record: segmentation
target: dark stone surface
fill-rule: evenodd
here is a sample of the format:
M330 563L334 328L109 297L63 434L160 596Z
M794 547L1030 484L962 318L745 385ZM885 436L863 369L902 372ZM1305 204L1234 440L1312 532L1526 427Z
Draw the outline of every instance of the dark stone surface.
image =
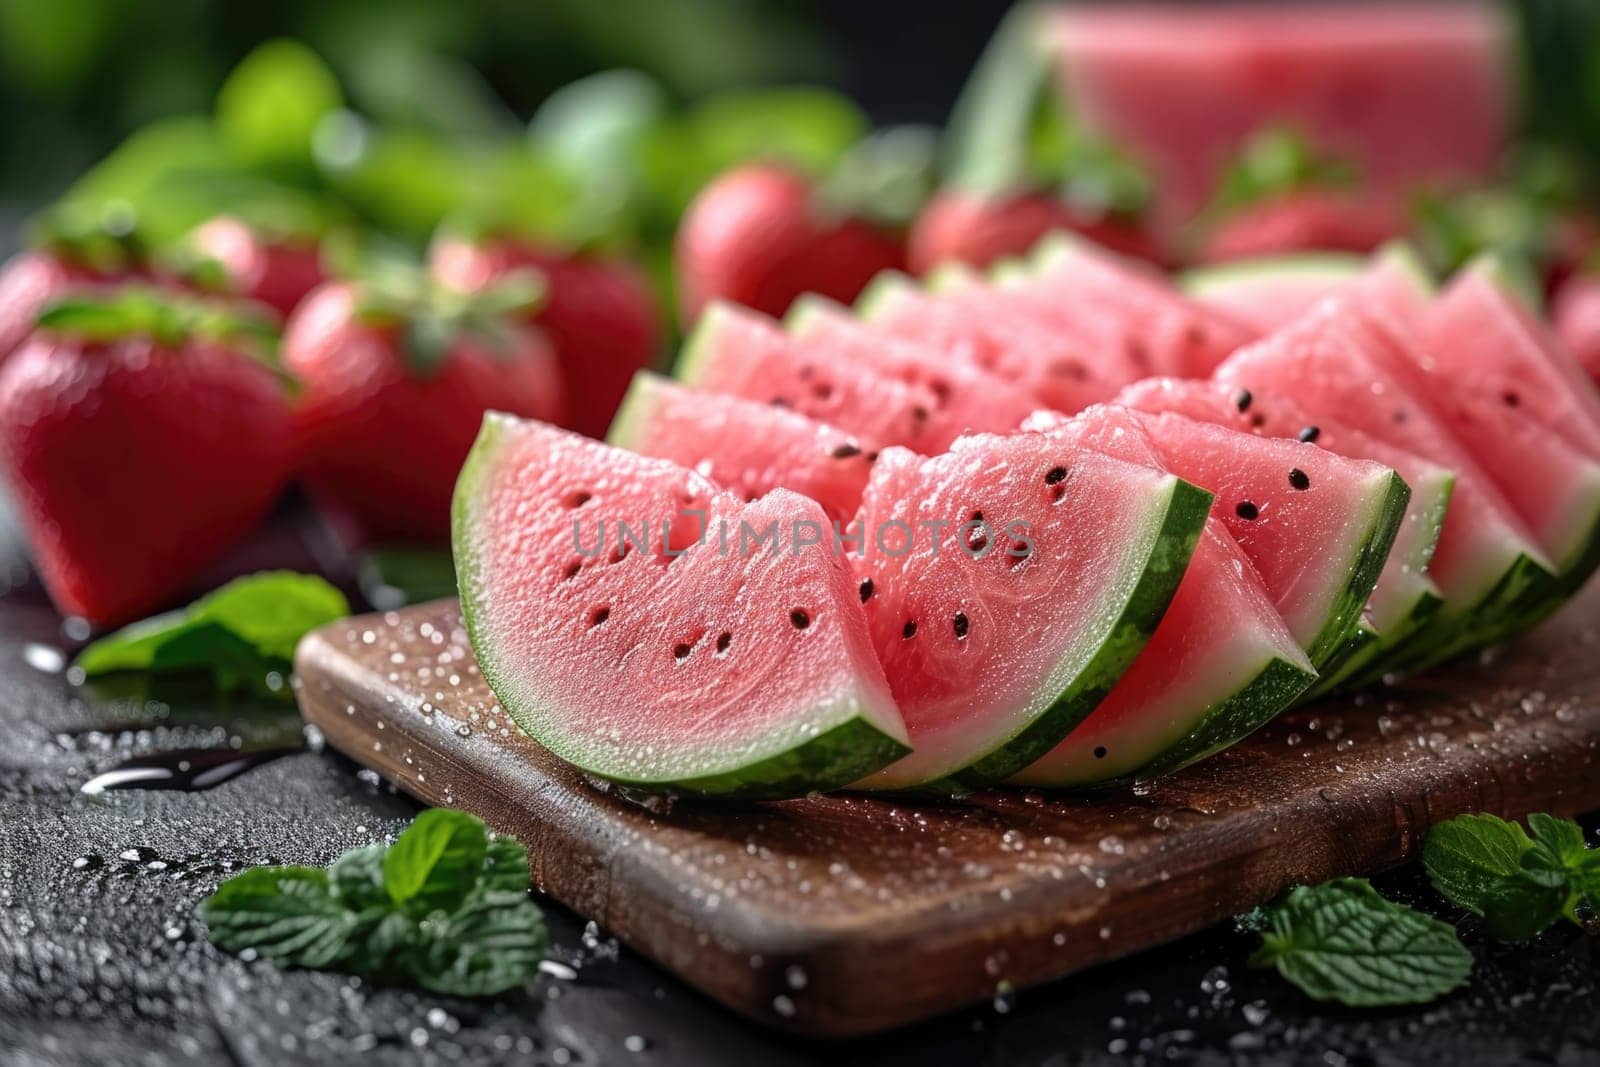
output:
M911 1030L851 1044L817 1045L779 1041L720 1010L568 913L550 909L558 957L576 976L545 976L523 994L479 1004L368 986L334 974L288 973L223 955L209 946L192 906L231 870L266 862L326 863L342 850L400 830L416 806L333 752L309 750L265 763L206 791L126 790L85 797L82 783L131 757L178 748L276 747L300 737L298 718L284 708L225 706L196 690L120 695L71 687L51 653L69 653L76 643L22 571L0 554L0 720L8 741L0 751L0 1063L303 1062L521 1062L597 1064L1001 1063L1046 1064L1117 1062L1483 1063L1600 1061L1597 943L1566 927L1519 948L1487 943L1470 923L1463 931L1479 962L1471 987L1427 1009L1361 1013L1315 1006L1276 978L1244 966L1255 939L1225 928ZM307 564L297 538L280 536L259 546L247 564ZM1433 908L1438 903L1413 869L1382 879L1386 890Z

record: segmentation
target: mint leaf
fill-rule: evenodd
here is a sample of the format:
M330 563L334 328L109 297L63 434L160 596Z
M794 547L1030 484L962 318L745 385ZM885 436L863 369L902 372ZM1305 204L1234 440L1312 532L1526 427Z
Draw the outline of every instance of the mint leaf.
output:
M1540 885L1563 886L1568 883L1570 874L1585 862L1587 851L1581 827L1571 820L1559 819L1544 813L1536 813L1528 816L1528 825L1533 840L1531 847L1522 859L1522 866Z
M331 893L327 871L305 867L255 868L229 879L200 905L200 915L218 946L234 953L250 949L262 956L285 965L315 968L325 966L340 956L355 925L354 918Z
M462 903L482 879L488 850L488 834L481 820L460 811L435 808L422 812L388 850L383 859L383 874L390 900L414 915L425 915L433 911L453 909Z
M1291 891L1283 903L1270 909L1271 928L1251 960L1252 966L1271 966L1312 998L1355 1006L1378 1006L1427 1003L1466 983L1473 960L1450 926L1407 907L1387 901L1363 879L1346 878Z
M1519 825L1488 814L1472 814L1451 819L1432 828L1423 846L1423 864L1434 887L1450 901L1478 915L1483 915L1485 902L1492 890L1504 880L1520 872L1523 855L1533 843Z
M124 671L159 673L210 672L222 692L253 688L271 695L264 682L269 673L287 674L296 644L307 631L350 614L344 595L320 578L288 572L266 572L232 581L186 608L137 622L91 644L76 658L75 665L90 677ZM275 692L287 696L286 686Z
M420 983L431 991L458 996L480 996L497 994L525 983L549 948L543 915L524 894L492 891L478 894L455 913L423 920L422 943L416 969Z
M1553 885L1527 871L1521 871L1495 884L1485 896L1482 903L1485 926L1489 933L1500 940L1516 942L1532 939L1561 917L1569 894L1564 875Z
M385 885L383 865L386 848L381 842L346 851L328 868L333 893L345 907L356 911L387 906L389 899Z
M527 851L516 839L507 837L495 837L489 842L480 887L485 891L526 893L531 885Z

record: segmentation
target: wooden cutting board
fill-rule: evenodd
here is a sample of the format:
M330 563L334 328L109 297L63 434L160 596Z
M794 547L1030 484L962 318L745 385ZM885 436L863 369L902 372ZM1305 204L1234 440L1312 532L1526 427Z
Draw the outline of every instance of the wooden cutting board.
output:
M426 802L467 808L529 847L536 886L737 1012L773 1026L813 1035L851 1035L891 1028L1052 978L1199 930L1274 897L1287 886L1379 871L1415 854L1430 824L1473 809L1517 817L1538 809L1568 815L1600 807L1600 589L1593 589L1563 615L1498 655L1452 665L1398 688L1297 711L1226 753L1159 783L1084 796L998 790L948 804L837 796L740 806L693 801L646 805L595 784L518 732L479 675L453 600L344 621L310 635L298 650L301 707L332 745Z

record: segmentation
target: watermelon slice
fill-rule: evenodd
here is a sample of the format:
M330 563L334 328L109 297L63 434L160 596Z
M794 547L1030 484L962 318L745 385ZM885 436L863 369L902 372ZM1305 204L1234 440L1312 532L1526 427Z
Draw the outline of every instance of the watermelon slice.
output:
M948 416L932 389L885 377L819 346L802 344L765 315L724 302L715 302L706 308L681 354L675 376L694 388L737 396L787 408L877 442L900 445L924 453L940 452L967 428L962 420Z
M1071 413L1107 399L1130 379L1119 362L1108 365L1099 339L1085 336L1081 331L1049 330L999 315L981 299L976 307L949 294L932 294L904 275L881 274L859 298L857 306L864 318L885 336L913 340L947 354L952 359L970 363L1026 392L1039 406Z
M1170 412L1266 436L1305 439L1340 455L1373 461L1396 470L1412 491L1407 511L1369 605L1370 625L1394 645L1421 627L1442 606L1442 595L1426 573L1438 540L1456 478L1451 470L1324 417L1313 417L1285 397L1267 392L1252 393L1216 381L1151 379L1125 389L1116 402L1147 412Z
M778 487L789 489L816 500L832 522L843 524L854 515L870 473L875 445L797 413L732 396L693 391L655 373L638 371L614 421L608 439L611 444L691 468L748 502Z
M1241 740L1294 701L1316 677L1315 670L1279 615L1254 569L1219 519L1210 517L1176 594L1147 646L1101 704L1053 750L1009 780L1015 784L1043 787L1082 786L1135 775L1148 777L1172 771ZM1099 405L1071 419L1052 413L1039 413L1025 427L1052 435L1055 439L1150 467L1161 467L1159 455L1132 411Z
M1415 398L1375 351L1374 339L1355 327L1368 317L1338 299L1324 303L1286 328L1236 353L1218 369L1217 380L1258 393L1291 396L1306 409L1428 458L1456 471L1456 482L1428 574L1445 596L1446 604L1427 628L1432 634L1423 644L1437 645L1446 632L1465 641L1485 639L1526 596L1542 600L1554 586L1553 567L1492 480L1430 409Z
M1255 567L1280 614L1319 672L1330 673L1349 655L1362 612L1378 581L1409 500L1409 488L1392 469L1376 463L1342 457L1307 442L1254 436L1173 414L1142 415L1141 421L1168 469L1215 494L1214 510Z
M645 789L753 797L783 797L842 786L895 760L907 751L908 737L876 658L849 568L825 541L802 545L801 523L821 528L826 518L815 503L782 489L747 505L676 464L638 456L538 423L491 413L459 478L453 512L453 540L463 612L480 667L506 711L540 744L589 773ZM779 530L770 550L720 549L715 531L743 528ZM650 525L644 548L616 536L618 523Z
M943 352L908 341L883 336L841 304L814 294L803 295L792 305L784 323L807 349L824 348L841 360L852 361L875 372L929 390L951 420L974 432L1000 432L1014 428L1036 408L1038 403L1023 390L976 367L947 357Z
M1191 269L1178 280L1182 291L1192 299L1233 319L1261 335L1268 334L1301 316L1320 300L1344 291L1361 276L1367 260L1359 255L1327 252L1247 260L1224 265Z
M1128 668L1155 630L1183 576L1209 510L1210 495L1170 474L1069 447L1039 434L965 436L943 455L926 460L902 449L886 449L876 465L858 516L865 536L856 567L873 640L912 738L914 753L859 783L863 788L900 790L978 786L1002 780L1038 759L1090 713Z

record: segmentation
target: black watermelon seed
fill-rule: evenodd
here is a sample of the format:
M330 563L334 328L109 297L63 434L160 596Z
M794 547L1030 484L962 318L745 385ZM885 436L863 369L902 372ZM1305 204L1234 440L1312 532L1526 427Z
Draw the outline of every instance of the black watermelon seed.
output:
M875 587L872 579L869 578L864 580L860 583L859 590L860 599L862 603L867 602L873 594Z
M1102 759L1106 757L1108 753L1106 746L1096 746L1094 753L1095 758Z
M1248 411L1253 399L1252 393L1247 389L1241 389L1235 396L1234 401L1238 411L1242 413Z
M1294 468L1289 472L1288 479L1289 483L1294 489L1303 491L1310 488L1310 480L1307 474L1298 468Z
M1257 518L1259 514L1259 510L1255 504L1249 501L1241 501L1236 506L1236 512L1239 517L1246 520L1253 520Z
M917 624L915 620L907 620L904 625L902 631L902 635L904 639L910 639L915 636L917 629Z
M1320 428L1314 425L1310 425L1301 429L1298 434L1298 439L1302 442L1308 443L1315 442L1320 434Z
M582 570L582 562L573 562L566 570L564 576L564 580L570 580L576 577Z
M984 522L984 513L980 510L973 510L970 521L974 523Z
M790 619L793 626L798 629L803 630L809 626L811 621L809 614L805 611L801 609L793 609L790 614Z
M967 635L969 628L969 621L966 615L958 612L953 619L953 628L955 636L958 640L964 640Z
M692 645L685 643L681 643L674 647L674 658L680 662L686 659L690 654L692 650Z
M1045 480L1046 484L1053 485L1058 484L1066 478L1067 474L1067 469L1063 466L1057 466L1050 469L1045 476Z
M852 443L844 443L833 448L830 454L833 458L840 459L847 459L861 454L861 450L858 446Z
M1506 405L1510 407L1517 407L1520 403L1520 396L1514 391L1506 391L1503 395L1503 399Z
M929 417L929 412L924 406L920 405L912 406L911 413L914 420L920 424L926 422Z
M770 404L772 406L782 408L787 408L791 407L790 402L782 396L772 397Z
M592 499L592 494L586 491L578 491L569 495L566 499L565 503L568 508L578 508Z
M868 464L875 463L879 456L878 450L868 451L865 457Z
M719 635L715 646L717 654L725 654L728 650L731 644L732 636L730 632L724 632Z
M590 619L590 624L591 628L596 627L604 623L609 617L609 607L601 607L592 613Z

